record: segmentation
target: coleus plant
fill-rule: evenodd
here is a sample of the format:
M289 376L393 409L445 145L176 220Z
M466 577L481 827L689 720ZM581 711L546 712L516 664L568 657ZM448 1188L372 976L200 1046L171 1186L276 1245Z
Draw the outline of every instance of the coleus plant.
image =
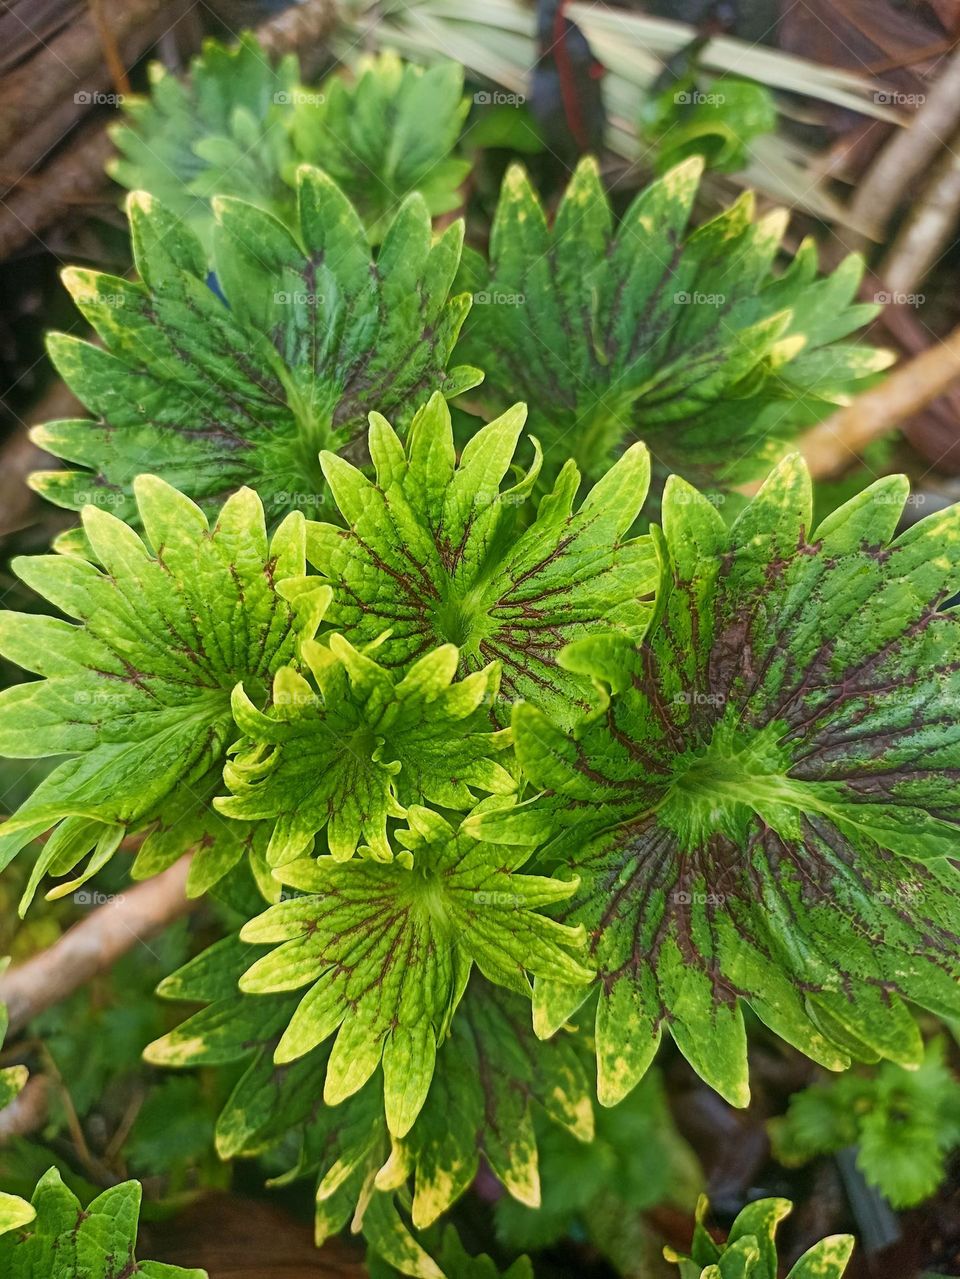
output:
M875 315L877 307L854 302L863 263L853 254L829 277L818 279L816 245L805 239L788 269L778 275L772 269L787 223L786 211L776 210L755 221L753 194L747 193L719 216L688 232L704 161L693 156L646 187L616 223L595 159L581 161L551 221L522 166L513 165L505 177L491 232L488 273L479 282L463 345L469 357L487 371L487 385L507 401L521 396L531 404L532 426L555 466L572 454L592 479L624 443L640 437L663 466L700 482L727 487L764 471L784 439L847 398L860 380L890 364L890 353L840 341Z
M149 64L150 95L128 95L123 102L125 121L111 128L111 137L119 153L108 163L108 170L118 183L132 190L146 189L193 228L209 252L213 226L210 200L214 196L239 195L286 218L293 215L294 201L284 173L293 158L289 136L289 120L299 88L299 69L296 57L288 56L273 64L254 36L246 32L233 47L211 39L204 41L202 52L191 61L189 77L183 81L158 62Z
M220 295L208 287L205 255L197 238L174 212L146 193L135 193L127 203L139 283L81 268L68 270L63 279L104 345L61 334L50 335L49 353L60 374L100 419L52 422L33 433L42 447L88 469L37 472L30 481L45 497L74 510L92 502L134 521L133 479L145 470L165 477L210 510L244 483L255 486L272 522L291 510L317 507L325 498L317 456L322 448L344 449L354 441L372 407L407 416L433 389L454 396L478 382L479 371L449 363L470 298L449 295L459 262L464 226L457 222L434 241L424 199L414 192L398 211L374 260L358 215L336 184L321 172L305 166L298 171L296 222L293 231L250 202L218 196L213 239Z
M66 277L106 347L54 338L54 360L100 421L51 424L37 438L86 470L44 473L36 486L63 505L83 508L83 531L17 568L70 621L8 614L0 625L0 651L42 677L0 698L0 749L15 757L65 756L0 834L0 864L47 830L23 904L49 873L62 895L102 868L129 835L141 842L133 874L147 877L192 850L191 893L252 876L260 893L245 925L165 983L164 994L207 1005L148 1051L151 1061L176 1066L247 1063L217 1125L224 1157L296 1151L287 1177L315 1176L319 1240L353 1222L389 1266L422 1279L465 1273L457 1246L424 1237L487 1163L518 1201L540 1202L535 1111L587 1141L595 1118L583 1052L596 1051L599 1101L615 1105L641 1079L666 1029L696 1070L735 1105L749 1100L743 1002L775 1033L830 1069L882 1057L913 1066L923 1049L905 1002L957 1016L956 873L948 859L958 823L957 641L947 600L956 588L958 515L947 511L894 538L906 491L900 479L883 480L812 528L810 482L797 460L786 461L730 527L698 491L674 476L665 487L662 529L636 530L649 482L648 437L658 462L724 482L756 468L768 442L843 395L882 358L841 342L870 312L851 305L858 264L818 282L812 245L775 277L782 218L753 222L748 202L686 236L699 168L689 161L643 193L616 229L594 165L583 162L551 227L523 175L508 174L491 246L490 282L463 345L486 365L491 403L527 391L541 443L523 439L522 404L478 427L446 403L479 382L477 369L452 365L470 297L456 294L463 226L434 235L424 194L410 195L379 239L330 175L301 165L295 206L278 218L247 190L214 197L207 245L152 193L129 202L140 283L79 271ZM703 1243L690 1266L767 1277L772 1246L757 1220L727 1263ZM216 125L244 138L243 93L218 99ZM363 80L329 109L362 116ZM416 97L413 79L393 71L389 95ZM313 139L320 160L335 167L330 139Z
M436 1167L436 1155L419 1150L418 1126L472 966L523 997L534 978L534 1026L542 1037L556 1033L588 995L592 969L601 977L596 1036L600 1101L613 1104L643 1076L665 1027L704 1078L737 1105L748 1099L742 999L777 1033L828 1067L883 1056L912 1065L922 1049L904 998L948 1016L957 1014L956 951L950 929L957 874L944 859L953 845L957 727L949 709L956 691L955 617L938 609L955 575L956 513L938 515L889 541L907 491L898 477L879 482L811 530L809 481L801 464L788 460L729 529L711 503L677 479L665 491L663 532L651 530L661 564L655 612L643 637L610 629L561 650L562 668L596 679L598 704L573 730L555 725L543 708L524 701L513 710L517 763L529 797L517 804L506 786L453 824L432 808L407 803L407 830L375 820L376 843L350 858L365 828L352 819L324 856L303 856L331 816L311 813L296 782L289 821L282 800L312 734L323 744L324 705L304 675L279 674L266 714L236 692L238 724L254 734L237 752L238 819L272 830L274 877L296 893L242 930L240 959L240 995L269 1034L263 1069L303 1060L314 1106L322 1078L327 1113L366 1096L382 1059L384 1088L372 1104L384 1120L377 1154L366 1141L350 1166L361 1181L378 1178L399 1193L409 1173ZM324 679L339 660L337 714L348 714L350 670L371 681L379 707L397 697L396 678L335 633L322 656L306 637L299 651ZM452 652L413 657L400 667L412 691L431 673L440 703L457 689ZM333 593L320 576L294 576L282 595L300 603ZM204 1058L202 1026L189 1025L185 1062ZM249 1052L246 1016L219 1010L212 1026L236 1025ZM412 782L429 801L429 756ZM437 802L467 807L475 797L468 787ZM447 468L437 488L456 495L459 471ZM393 1175L381 1172L389 1142L398 1146ZM464 1186L448 1168L440 1180L455 1197ZM251 813L243 802L263 785L263 806ZM284 731L294 725L292 760L284 764ZM129 547L150 562L139 537L126 532ZM491 676L482 670L466 679L485 689ZM460 708L476 714L475 691ZM235 799L217 805L228 819ZM366 738L373 766L375 731Z
M231 712L231 692L239 682L264 694L274 673L296 655L298 638L315 632L328 591L317 582L290 602L278 595L277 582L305 571L304 518L294 511L268 539L261 500L250 490L241 490L226 501L213 528L196 504L154 477L142 476L135 485L142 535L99 507L86 507L82 526L98 565L73 554L27 557L15 564L25 581L79 625L53 617L4 611L0 616L0 652L45 678L9 687L0 694L0 747L14 757L66 756L3 827L0 844L2 866L39 833L53 829L33 870L23 902L27 906L45 873L66 877L90 853L82 873L52 891L68 894L106 864L127 833L146 833L138 858L139 870L153 874L193 848L192 891L203 892L248 851L269 879L253 826L227 823L210 807L236 730Z
M49 351L60 373L98 420L57 422L34 429L40 447L85 469L38 473L33 482L47 498L75 510L88 500L135 519L129 481L142 469L158 474L206 504L246 482L258 488L271 516L327 496L315 463L319 449L349 450L369 409L387 412L402 431L409 414L436 388L450 399L478 384L479 370L451 363L464 355L488 374L470 409L491 416L519 398L528 400L552 478L571 454L593 481L626 443L644 438L660 466L721 488L761 474L800 427L823 416L890 361L889 353L844 341L877 310L854 302L863 265L852 255L829 277L818 278L816 248L805 240L787 270L774 265L787 220L781 210L754 221L751 195L688 235L702 162L692 157L643 190L617 224L593 159L582 161L551 223L522 168L506 175L490 239L489 263L472 251L459 274L461 231L454 223L430 250L429 215L453 209L468 165L451 151L464 123L463 68L447 62L422 71L385 54L361 63L353 83L337 74L315 91L298 87L295 64L286 59L275 70L249 35L232 51L210 42L187 84L157 70L152 98L132 101L129 122L115 134L122 153L113 173L135 191L128 202L139 284L92 271L67 271L65 282L107 349L53 334ZM461 344L454 349L471 301L476 301ZM384 241L375 257L361 246ZM323 170L305 178L304 161Z
M135 1254L142 1189L139 1183L131 1180L107 1189L84 1208L53 1167L39 1180L30 1204L17 1200L24 1207L17 1221L0 1202L0 1269L7 1279L132 1279L207 1279L207 1271L148 1261L137 1262Z
M545 846L540 857L580 875L580 885L560 917L586 928L599 986L596 1032L599 1098L615 1103L643 1076L666 1030L701 1076L736 1106L750 1097L742 1000L776 1033L830 1069L885 1057L908 1066L920 1063L923 1045L905 1000L950 1017L960 1012L960 960L955 942L957 872L950 861L960 817L960 740L957 618L940 607L956 587L960 565L960 510L952 508L891 539L908 492L904 477L883 478L812 528L812 487L804 464L786 460L729 528L711 502L675 476L668 481L663 504L664 528L652 530L662 565L655 614L643 641L601 634L571 646L559 658L567 668L594 677L607 704L569 733L530 703L515 708L513 722L519 766L537 794L524 804L468 819L486 837ZM557 1030L584 1001L585 986L538 981L534 1021L543 1036Z
M390 225L394 211L406 195L415 190L423 197L432 216L447 213L461 205L458 189L470 171L470 162L454 153L470 104L464 93L464 71L459 64L443 60L426 69L405 62L389 51L359 60L352 79L336 74L325 80L320 93L301 92L295 95L289 133L296 158L321 168L337 182L353 202L366 225L371 242L378 243Z
M289 55L274 65L256 37L247 31L232 48L210 38L191 64L189 79L181 80L158 63L150 64L151 94L124 99L125 120L110 131L120 154L107 165L112 178L130 190L147 190L192 226L209 252L213 233L212 196L241 195L296 228L293 190L298 163L320 166L352 199L374 244L381 242L404 198L415 190L424 198L431 214L443 214L459 206L458 188L469 172L470 162L454 154L470 104L464 93L464 70L458 62L440 61L427 69L403 62L392 51L359 58L351 73L340 69L314 88L301 85L297 58Z
M779 1274L776 1235L778 1225L793 1209L789 1200L773 1198L758 1200L746 1206L736 1218L724 1243L716 1243L704 1225L709 1209L707 1198L701 1197L697 1209L695 1230L689 1256L681 1256L671 1249L665 1249L665 1257L678 1265L681 1279L778 1279ZM854 1247L854 1238L848 1235L835 1235L822 1240L806 1252L790 1270L787 1279L842 1279Z

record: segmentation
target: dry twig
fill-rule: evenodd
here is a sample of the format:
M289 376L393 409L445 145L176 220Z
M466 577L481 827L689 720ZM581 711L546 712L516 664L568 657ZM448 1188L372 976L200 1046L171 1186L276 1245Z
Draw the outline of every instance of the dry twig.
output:
M96 975L107 970L137 943L145 943L175 920L195 908L197 902L187 898L185 890L189 859L183 858L165 872L128 890L94 911L67 931L55 944L0 975L0 1002L8 1007L11 1032L19 1029L41 1012L63 1000Z
M869 228L872 238L880 240L894 212L954 133L960 120L960 49L933 84L927 97L908 126L897 131L859 184L849 207L853 222ZM864 250L869 247L869 238L849 234L845 239L848 247Z
M848 406L836 412L814 427L801 438L799 446L815 478L825 478L835 475L861 454L868 444L888 433L939 396L960 376L960 325L944 338L910 360L897 366L883 383L864 392Z

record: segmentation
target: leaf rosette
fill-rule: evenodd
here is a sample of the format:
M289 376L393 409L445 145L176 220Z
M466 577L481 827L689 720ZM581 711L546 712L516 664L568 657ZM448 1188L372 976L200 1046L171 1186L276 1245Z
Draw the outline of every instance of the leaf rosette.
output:
M755 220L753 193L690 233L687 229L704 164L693 156L641 191L617 225L594 159L581 160L551 223L523 168L514 165L506 174L491 234L489 279L478 289L462 343L464 351L484 369L502 404L521 394L532 406L532 429L543 442L550 470L572 455L593 479L625 442L642 437L657 462L694 480L728 486L764 471L785 439L847 399L863 378L889 365L891 354L841 341L876 315L877 307L854 302L864 265L852 255L829 277L817 278L816 245L806 239L781 276L771 271L787 222L782 209Z
M293 512L269 540L260 500L244 488L226 502L213 526L193 502L156 477L142 476L135 485L143 536L101 509L86 507L82 525L99 565L72 554L19 558L14 567L25 582L75 621L7 611L0 616L0 653L44 678L12 686L0 693L0 751L15 758L65 756L2 828L0 865L5 865L29 840L54 827L36 863L23 901L28 904L44 874L67 876L88 853L92 853L80 876L51 890L57 897L71 892L107 862L127 834L147 832L137 865L141 873L153 873L194 847L190 891L201 892L238 861L253 840L249 826L220 818L209 802L219 789L227 749L237 735L230 704L232 688L241 680L252 694L265 698L274 671L296 659L299 642L314 634L329 593L316 579L291 603L277 592L278 581L305 573L304 519Z
M340 861L353 855L361 841L383 860L393 856L387 833L387 818L402 818L412 803L466 811L476 804L476 792L510 794L517 788L514 778L495 757L510 746L510 730L492 734L486 709L496 696L499 675L494 665L455 683L459 652L449 644L419 659L401 680L334 633L325 644L304 642L300 655L314 682L287 666L275 675L271 707L262 713L240 687L233 697L234 718L245 739L225 769L225 780L233 795L215 802L220 813L239 820L276 822L265 855L270 866L279 866L311 852L316 834L325 829L328 851ZM310 589L316 578L302 581Z
M404 444L382 416L372 414L368 447L377 475L371 480L344 459L326 452L320 462L347 526L308 522L308 555L334 593L326 621L359 647L379 639L378 660L401 671L439 644L456 644L464 671L477 671L492 661L500 662L503 704L494 708L504 720L509 702L523 697L565 719L576 718L592 705L589 683L556 661L561 648L599 628L640 632L649 618L656 568L649 538L628 536L646 494L649 469L645 447L634 445L573 509L581 476L573 462L563 468L552 491L535 506L527 501L539 471L539 448L530 467L510 488L500 488L511 467L525 419L525 406L518 405L474 434L457 459L449 410L442 396L436 394L415 416Z
M757 1200L747 1205L737 1216L724 1243L716 1243L704 1225L709 1206L705 1197L701 1197L697 1207L695 1229L689 1256L682 1256L669 1248L664 1250L665 1257L679 1266L680 1279L726 1279L730 1276L746 1279L778 1279L779 1267L776 1233L779 1224L793 1209L789 1200L772 1198ZM835 1235L823 1239L803 1254L789 1272L787 1279L842 1279L854 1247L854 1238L849 1235Z
M576 882L520 873L529 852L485 843L463 835L430 809L411 806L407 814L409 829L394 835L403 850L387 863L366 856L342 862L330 857L293 861L275 872L282 882L306 895L278 903L241 930L244 941L276 947L249 967L239 983L244 992L269 995L308 987L275 1050L276 1062L295 1061L337 1032L326 1070L323 1099L332 1106L360 1090L383 1062L385 1114L391 1134L405 1136L422 1108L433 1076L438 1044L444 1041L474 965L492 982L529 996L530 975L550 976L566 982L584 982L592 975L575 957L582 932L539 914L540 909L568 898Z
M426 68L404 62L391 50L359 59L352 78L334 74L324 82L321 93L302 92L294 95L289 134L297 159L324 169L350 198L364 220L371 243L379 243L388 227L395 209L412 190L421 194L432 217L452 211L460 204L459 187L470 171L470 161L453 154L470 102L464 95L464 68L456 62L442 61Z
M394 218L374 259L358 214L334 182L318 170L303 165L298 174L296 223L291 230L270 213L238 198L217 197L214 249L219 295L208 286L206 257L198 240L175 214L146 192L133 193L127 203L138 282L72 267L63 279L103 346L60 333L49 336L50 357L75 394L99 419L59 421L35 429L34 438L48 451L88 469L38 472L30 482L50 500L74 510L91 501L135 521L131 485L135 475L148 470L173 483L204 506L215 506L233 489L249 484L259 492L270 520L322 503L326 489L316 456L323 448L342 449L355 440L373 406L395 413L400 422L435 389L454 397L480 380L476 369L447 367L470 301L468 295L450 296L461 253L463 225L455 222L435 240L423 198L411 194Z
M19 1221L13 1222L0 1202L0 1266L4 1275L17 1279L131 1279L208 1279L206 1271L135 1259L142 1190L138 1181L128 1181L108 1188L85 1208L65 1184L56 1168L51 1168L38 1182L29 1206L22 1199L15 1202L25 1205ZM3 1201L13 1196L0 1196Z
M292 221L294 197L282 174L292 158L288 124L300 74L296 56L286 56L273 65L254 36L247 31L232 48L210 38L204 41L201 53L191 61L189 78L183 79L159 62L149 64L150 95L127 95L123 102L124 121L109 130L119 153L107 165L111 177L130 190L147 190L189 225L210 252L213 229L211 196L240 196Z
M356 1229L364 1220L363 1206L374 1190L393 1197L412 1183L411 1218L415 1229L429 1228L470 1187L484 1158L512 1196L532 1207L541 1202L534 1110L539 1110L581 1142L593 1135L593 1111L583 1056L570 1035L537 1041L530 1024L530 999L472 976L446 1039L438 1047L435 1072L424 1107L410 1132L403 1138L389 1135L384 1114L382 1076L374 1075L358 1092L332 1106L319 1102L331 1047L329 1039L293 1062L274 1062L274 1051L301 997L294 991L270 996L243 994L237 985L252 958L268 950L233 937L222 939L163 982L157 993L166 998L207 1004L145 1051L151 1064L171 1068L246 1064L216 1123L216 1147L222 1158L261 1155L282 1143L285 1154L294 1153L294 1165L272 1183L280 1185L305 1176L316 1178L316 1233L320 1244L354 1219Z
M879 481L811 529L811 487L805 466L795 457L784 462L729 529L708 500L674 477L666 490L657 613L643 642L600 636L566 650L564 664L593 676L608 693L608 705L570 734L532 706L517 707L513 721L518 759L540 795L524 805L467 819L488 838L541 843L580 876L580 888L559 916L586 928L601 987L596 1033L601 1101L611 1105L643 1075L666 1029L702 1077L736 1105L749 1100L742 1000L775 1032L827 1067L839 1070L855 1059L919 1064L923 1046L905 1000L948 1017L960 1012L956 872L951 862L960 822L960 651L956 614L941 605L956 589L960 556L960 509L940 512L891 540L907 493L902 476ZM540 1033L549 1034L583 1001L585 990L538 980L534 1015Z

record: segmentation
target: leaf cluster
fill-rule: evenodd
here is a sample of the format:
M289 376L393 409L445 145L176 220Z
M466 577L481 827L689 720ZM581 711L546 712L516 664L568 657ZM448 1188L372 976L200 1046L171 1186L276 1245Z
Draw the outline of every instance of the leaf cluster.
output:
M814 1084L792 1096L786 1113L769 1124L776 1157L790 1167L850 1147L857 1147L857 1164L867 1181L876 1187L896 1208L912 1207L933 1194L944 1179L947 1158L960 1143L960 1085L946 1062L943 1037L932 1040L918 1069L907 1071L892 1063L883 1063L871 1072L848 1073L834 1080Z
M776 1235L779 1222L791 1212L793 1206L788 1200L771 1198L754 1201L742 1210L735 1220L724 1243L716 1243L704 1225L710 1206L702 1196L697 1209L695 1230L689 1256L682 1256L667 1248L664 1255L679 1266L680 1279L725 1279L729 1276L741 1276L745 1279L776 1279L779 1274ZM787 1279L842 1279L854 1246L853 1236L835 1235L822 1240L804 1254L790 1270Z

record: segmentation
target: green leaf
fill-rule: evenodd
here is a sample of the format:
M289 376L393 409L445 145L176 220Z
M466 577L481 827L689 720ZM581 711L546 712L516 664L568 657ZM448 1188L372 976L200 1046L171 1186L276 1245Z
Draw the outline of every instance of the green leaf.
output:
M216 1122L215 1145L221 1159L256 1156L294 1138L295 1167L274 1183L280 1184L311 1171L319 1182L316 1219L318 1243L341 1230L352 1217L362 1195L386 1157L388 1146L381 1091L375 1081L334 1109L318 1101L330 1048L322 1046L298 1061L279 1065L273 1060L275 1048L299 1001L296 996L251 997L243 994L236 984L254 956L263 952L231 936L215 944L162 983L158 992L164 997L208 1004L144 1051L147 1062L160 1066L178 1068L246 1063Z
M883 479L810 530L811 491L805 467L787 459L729 530L709 502L674 476L666 490L657 613L645 640L631 647L586 640L563 658L611 690L608 708L570 735L532 707L518 707L514 721L517 754L525 774L545 794L518 808L484 812L467 820L467 829L507 842L554 836L545 851L577 872L581 886L559 917L586 928L600 983L597 1036L600 1099L608 1105L623 1096L644 1073L666 1028L701 1077L737 1106L749 1099L741 999L777 1034L830 1069L883 1056L907 1066L918 1064L923 1046L905 1000L948 1017L960 1010L956 943L957 873L951 862L960 815L960 666L956 614L940 607L960 579L960 507L936 514L890 542L907 492L902 478ZM583 1001L585 989L547 980L537 982L535 1009L538 1031L549 1034Z
M691 156L701 155L709 167L725 173L745 168L750 158L750 145L753 139L776 130L777 114L773 96L765 86L733 76L720 76L701 89L698 76L692 72L665 88L648 107L649 123L644 131L657 148L657 172L664 172Z
M556 661L562 647L601 628L641 634L650 612L647 600L656 579L649 539L627 537L645 496L649 470L644 446L634 446L573 510L580 474L569 463L551 491L528 516L527 498L540 465L537 453L529 471L504 491L500 485L510 469L525 418L520 404L475 433L457 461L449 411L441 395L435 395L413 420L405 445L381 416L372 415L368 449L376 470L375 483L343 459L324 453L323 468L348 528L309 523L309 556L335 593L327 621L359 647L389 633L376 650L381 663L404 671L425 652L445 643L459 647L463 671L478 671L494 659L502 664L501 690L505 703L525 697L564 720L575 718L593 703L588 682Z
M847 1074L836 1080L815 1084L791 1096L786 1114L770 1123L771 1140L778 1160L797 1166L815 1157L835 1153L847 1147L858 1146L857 1163L865 1178L897 1208L913 1207L934 1193L944 1178L946 1156L960 1144L960 1085L945 1061L945 1045L942 1035L928 1045L922 1062L916 1070L905 1070L887 1061L870 1073Z
M514 1198L531 1207L538 1207L541 1195L537 1138L534 1126L535 1103L556 1126L583 1143L592 1141L594 1119L587 1076L571 1036L562 1034L545 1043L537 1040L530 1025L528 1000L474 977L454 1020L450 1035L439 1049L435 1075L423 1110L411 1132L402 1139L394 1138L391 1158L376 1177L380 1189L400 1189L413 1175L412 1221L417 1228L431 1227L474 1182L482 1157Z
M532 1264L528 1258L519 1258L503 1272L487 1255L472 1256L466 1252L454 1227L449 1225L444 1231L442 1245L439 1255L440 1264L449 1279L492 1279L535 1279Z
M527 993L531 973L576 983L591 976L569 952L580 943L580 934L537 913L538 909L569 897L575 883L518 873L528 853L470 840L428 809L409 807L410 829L396 836L407 851L385 864L364 857L341 863L331 857L290 862L276 872L281 881L309 895L280 903L242 929L243 940L277 947L250 967L239 983L246 993L264 994L308 988L277 1047L274 1059L280 1064L298 1059L337 1032L327 1067L323 1098L331 1106L357 1092L383 1063L386 1118L392 1134L405 1136L422 1108L434 1071L437 1046L445 1037L474 963L491 981Z
M124 834L158 828L140 854L151 869L167 864L196 843L216 842L227 822L208 809L200 819L197 805L214 790L235 731L230 705L231 690L239 681L263 699L274 671L296 658L298 642L314 633L329 593L315 581L291 603L277 593L276 582L304 574L303 518L293 513L268 542L260 500L249 490L241 490L225 503L212 529L198 506L159 479L143 475L135 483L144 536L140 536L117 518L93 507L84 510L84 529L101 567L71 554L22 558L14 564L21 578L79 624L11 612L0 614L0 652L45 678L11 687L0 693L0 752L19 758L65 756L5 825L0 840L0 867L43 830L57 827L40 854L23 901L28 904L44 874L67 876L89 852L93 854L81 876L53 890L57 896L72 891L110 858ZM225 837L230 843L246 835L240 824Z
M74 509L90 501L135 520L131 483L142 470L162 475L206 507L218 505L224 494L247 483L257 488L271 522L292 509L314 509L325 501L325 484L316 457L322 448L342 449L354 440L373 406L403 417L435 389L453 397L479 380L476 370L447 367L470 298L449 296L460 258L463 226L456 222L434 241L423 198L412 194L395 216L373 261L358 214L331 178L304 165L298 173L296 218L292 230L253 203L221 196L215 202L214 250L218 280L227 304L207 285L206 254L174 212L143 191L128 199L135 260L142 284L71 267L63 277L80 309L99 335L102 346L57 333L49 338L50 355L61 374L98 420L54 422L34 431L44 449L88 469L37 473L30 482L52 501Z
M109 1188L85 1207L65 1185L54 1167L38 1182L29 1216L24 1205L18 1223L2 1227L24 1202L5 1195L2 1200L12 1200L14 1206L0 1205L0 1269L6 1279L128 1279L137 1275L186 1279L207 1279L206 1271L135 1261L135 1253L141 1196L140 1184L132 1180Z
M695 1233L689 1256L681 1256L668 1247L664 1249L665 1257L679 1266L684 1279L777 1279L779 1271L775 1236L778 1224L793 1208L786 1199L766 1199L753 1202L743 1209L734 1222L725 1243L716 1244L703 1226L710 1206L702 1196L697 1209ZM789 1274L788 1279L841 1279L854 1247L854 1238L848 1235L838 1235L824 1239L801 1257Z
M112 178L130 190L147 190L190 226L209 250L214 226L209 202L212 195L237 195L287 218L292 216L293 198L282 172L293 156L287 131L298 82L298 59L288 55L274 66L255 37L247 32L231 48L211 39L204 41L201 54L192 59L189 78L182 80L158 62L149 64L150 96L127 96L123 103L125 122L109 130L120 154L107 165Z
M560 1243L565 1237L585 1235L613 1265L628 1272L640 1255L654 1267L663 1243L654 1243L652 1232L637 1227L637 1219L656 1204L690 1211L704 1178L693 1152L678 1131L671 1114L662 1077L654 1068L628 1097L612 1109L600 1109L596 1115L596 1134L592 1141L577 1140L575 1133L537 1118L535 1128L538 1142L542 1195L540 1207L531 1208L503 1195L494 1203L497 1238L512 1250L539 1250ZM563 1036L544 1042L539 1051L568 1039ZM584 1055L585 1043L577 1054Z
M0 1235L19 1229L33 1221L36 1214L35 1210L31 1204L17 1196L0 1192Z
M359 59L353 79L337 72L318 87L301 86L296 57L287 56L275 64L249 31L232 48L207 39L184 81L156 62L149 67L150 96L131 96L124 101L125 122L110 131L120 153L107 167L113 178L131 190L147 190L187 223L210 252L213 236L212 196L237 196L251 201L289 225L296 225L292 191L298 161L321 167L354 202L373 244L381 242L402 199L416 190L423 198L432 217L455 209L460 201L458 189L470 170L470 162L453 154L470 103L463 96L463 68L455 62L440 62L427 69L404 63L392 52Z
M789 1273L786 1279L841 1279L846 1269L855 1245L854 1237L847 1235L835 1235L821 1241L803 1255Z
M0 1110L12 1103L23 1089L28 1079L28 1071L25 1066L16 1065L0 1069ZM9 1023L8 1011L5 1005L0 1004L0 1048L3 1044ZM0 959L0 976L9 965L9 959ZM15 1202L7 1206L10 1213L15 1217L18 1211ZM2 1233L2 1215L0 1215L0 1233Z
M770 270L787 223L781 210L754 221L752 194L692 233L686 232L703 164L696 156L675 168L640 193L617 226L594 159L582 160L551 223L522 168L514 166L506 175L491 235L489 282L478 293L464 335L463 351L487 371L497 399L503 405L520 394L531 403L533 431L543 442L550 472L571 454L593 479L625 442L641 437L661 464L693 478L728 486L762 471L783 440L848 398L862 378L891 363L888 353L844 345L839 341L870 320L877 309L854 302L863 264L851 256L829 277L817 280L816 248L806 241L789 269L778 277Z
M463 68L457 62L441 61L427 68L404 63L391 51L358 60L354 80L338 74L325 80L321 92L295 94L290 128L293 146L299 159L323 169L336 181L353 202L368 229L371 243L381 241L397 205L413 190L422 196L432 216L455 210L461 201L457 189L469 173L470 162L452 155L470 103L463 96Z
M485 711L497 694L498 672L494 665L455 683L459 652L450 644L418 660L401 680L334 633L327 645L305 642L301 654L314 679L314 685L288 667L276 672L271 708L261 713L239 687L234 694L234 716L245 738L224 774L233 797L217 801L218 811L232 818L276 821L266 855L269 866L280 866L312 850L315 835L325 828L329 853L341 860L351 856L362 841L381 859L393 856L387 836L387 817L402 817L412 802L465 811L476 804L474 789L506 795L515 790L515 780L493 756L510 745L510 732L491 733Z
M428 1242L446 1279L534 1279L534 1272L529 1258L519 1257L506 1271L501 1271L493 1260L485 1254L471 1256L465 1249L455 1228L450 1224L441 1233L435 1232ZM367 1268L371 1279L393 1279L399 1273L411 1273L419 1275L421 1271L399 1271L393 1266L375 1254L367 1254Z

